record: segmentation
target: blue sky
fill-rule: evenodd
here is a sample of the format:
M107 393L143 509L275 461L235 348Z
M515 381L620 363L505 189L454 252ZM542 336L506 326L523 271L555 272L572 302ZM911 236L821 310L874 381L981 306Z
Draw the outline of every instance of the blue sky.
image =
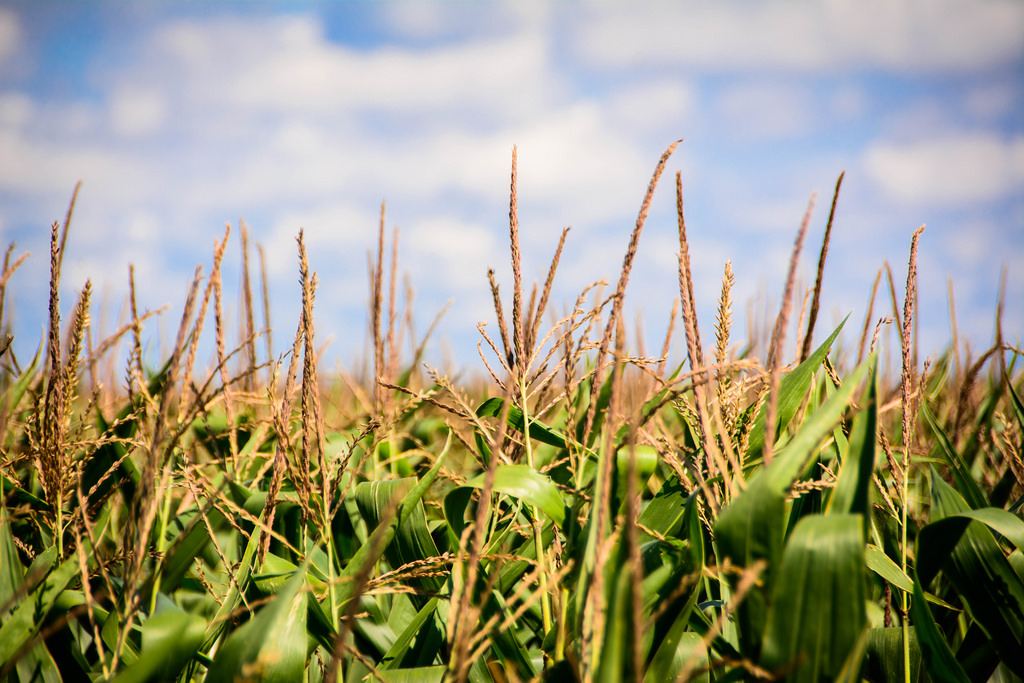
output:
M856 338L876 271L888 259L901 294L912 232L927 223L920 250L921 343L925 354L948 344L947 277L953 280L960 332L976 349L990 344L1000 269L1008 268L1005 330L1017 340L1024 325L1024 5L1018 2L931 2L539 3L0 3L0 236L32 255L8 286L18 355L33 351L45 325L49 223L63 217L74 183L84 181L65 259L64 311L89 277L97 294L96 321L113 328L126 294L128 263L135 263L141 307L170 306L164 322L147 326L151 347L172 335L195 264L209 268L214 240L242 217L267 251L276 345L283 350L299 313L294 236L304 227L313 270L318 271L317 332L330 360L348 364L365 349L367 251L374 243L381 199L388 202L387 225L400 227L400 266L415 290L419 331L450 300L430 354L437 359L448 347L461 367L476 368L477 321L494 325L485 271L492 265L508 295L507 205L511 147L518 144L520 208L527 278L542 280L562 227L571 226L554 298L559 310L597 278L614 282L647 183L660 152L676 138L685 138L668 167L646 227L626 302L631 320L643 316L649 350L658 346L678 287L672 174L682 171L699 314L708 346L724 261L731 258L736 273L737 335L744 334L747 300L779 301L791 245L812 190L820 192L801 269L802 286L809 287L836 177L846 170L825 280L819 337L847 313ZM240 245L234 240L224 264L229 302L235 302Z

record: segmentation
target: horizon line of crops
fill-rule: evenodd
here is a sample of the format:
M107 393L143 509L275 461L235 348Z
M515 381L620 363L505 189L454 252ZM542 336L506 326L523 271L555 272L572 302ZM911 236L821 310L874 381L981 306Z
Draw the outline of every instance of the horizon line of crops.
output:
M498 336L480 324L480 357L491 380L463 386L420 361L428 336L413 338L411 292L399 303L397 234L388 242L383 204L375 254L369 258L372 377L319 376L314 326L317 283L300 230L297 243L302 309L290 351L275 359L270 329L258 330L250 275L248 234L242 224L241 343L228 349L221 266L231 227L216 244L209 277L197 266L170 355L153 371L143 366L143 323L129 270L128 323L94 343L87 282L62 333L59 277L78 187L63 222L51 225L50 324L45 346L22 368L5 338L0 347L0 680L558 681L913 680L1024 679L1024 520L1020 351L1004 340L998 311L994 344L977 358L954 342L942 356L919 365L915 339L916 251L923 226L912 234L902 307L888 263L877 272L854 358L832 351L846 320L814 346L825 264L843 175L837 180L812 288L804 298L791 347L797 266L812 219L813 195L797 233L781 303L763 359L730 343L734 273L726 262L715 323L715 349L705 357L694 297L680 173L675 173L680 292L658 357L629 348L623 313L626 289L652 197L678 141L667 148L655 167L611 295L597 281L543 326L568 230L562 232L542 285L523 283L517 204L517 158L512 154L509 230L513 292L505 299L489 269ZM902 367L897 383L878 373L878 333L889 324L898 332ZM197 375L195 362L200 336L212 314L216 363ZM0 280L0 327L7 283L21 264L10 245ZM686 360L669 366L677 315L681 316ZM884 275L893 310L875 322L873 311ZM98 380L124 357L122 384ZM261 289L264 324L270 307L265 275Z

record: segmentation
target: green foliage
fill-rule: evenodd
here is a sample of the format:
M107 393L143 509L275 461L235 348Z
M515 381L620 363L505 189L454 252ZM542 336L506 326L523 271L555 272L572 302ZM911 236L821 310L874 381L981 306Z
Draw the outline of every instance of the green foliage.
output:
M906 383L880 372L887 349L840 351L845 319L807 357L776 363L728 348L728 322L713 365L689 338L686 355L701 367L634 356L621 323L620 294L586 304L589 288L546 338L539 332L547 301L514 293L511 335L499 307L502 347L492 344L491 378L457 385L446 374L421 367L422 342L402 339L395 302L384 303L383 260L371 265L371 358L359 380L327 381L317 376L311 316L313 282L300 238L300 278L306 307L286 367L243 343L235 356L222 349L213 367L196 371L192 352L211 296L219 312L219 287L193 290L172 355L148 373L140 340L116 335L97 357L76 358L88 320L72 320L64 358L50 359L41 350L21 371L13 361L0 370L0 681L473 681L915 681L1021 680L1024 621L1024 468L1021 457L1024 411L1015 353L998 345L975 361L952 348L928 366L910 367ZM93 389L94 373L103 363L126 369L122 388Z

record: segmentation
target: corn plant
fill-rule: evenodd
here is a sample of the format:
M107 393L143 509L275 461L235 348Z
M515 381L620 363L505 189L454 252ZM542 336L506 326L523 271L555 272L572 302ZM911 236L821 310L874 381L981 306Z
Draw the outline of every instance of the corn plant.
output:
M247 229L242 225L241 322L234 343L225 321L221 265L231 230L215 243L209 276L196 268L169 357L149 366L142 335L154 312L138 310L131 270L128 321L105 338L95 340L88 283L62 325L59 293L62 260L73 209L52 226L48 337L27 363L0 343L0 679L152 681L822 681L1016 680L1024 678L1024 477L1020 353L998 329L993 346L976 357L955 339L945 353L923 362L914 343L917 233L912 236L902 307L888 264L879 271L856 348L840 348L853 323L846 319L814 344L824 269L843 176L836 185L808 304L794 317L798 264L812 221L813 199L799 229L771 337L731 340L734 273L726 262L715 322L715 351L705 356L694 296L680 174L676 175L679 295L659 354L647 355L624 323L626 289L650 204L677 142L659 159L628 242L615 289L598 280L561 311L549 300L569 234L563 230L543 283L523 283L513 150L509 217L512 293L503 293L488 271L497 331L480 324L480 371L457 383L449 372L423 365L424 339L411 339L412 311L396 294L397 234L389 242L383 205L377 243L369 261L371 357L362 370L320 377L314 326L317 282L299 232L297 250L302 308L291 346L276 356L270 332L266 278L262 275L262 329L252 292ZM201 336L212 316L214 358L208 368L196 365ZM892 311L872 325L879 283L887 273ZM0 280L0 321L6 286L23 261L10 246ZM903 362L897 377L886 373L880 360L892 352ZM899 350L877 342L887 324L897 331ZM674 327L681 323L683 362L673 364Z

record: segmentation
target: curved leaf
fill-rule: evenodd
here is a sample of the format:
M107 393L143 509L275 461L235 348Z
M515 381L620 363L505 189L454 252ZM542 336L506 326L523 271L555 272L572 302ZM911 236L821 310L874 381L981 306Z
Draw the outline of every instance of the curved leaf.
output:
M815 374L828 354L834 341L846 322L845 318L826 340L804 361L780 380L777 402L778 427L775 432L777 438L786 429L806 395ZM744 459L744 465L755 464L763 453L766 423L767 405L762 405L749 435L748 446Z
M566 515L566 507L558 488L549 477L525 465L498 465L495 471L493 490L521 500L541 510L558 525L563 525ZM486 476L484 473L467 482L466 487L483 488Z
M877 396L876 377L877 359L873 354L869 360L870 366L866 396L862 402L862 409L854 419L846 449L838 475L838 480L829 501L828 512L863 514L866 521L869 512L870 492L875 460L875 447L877 438Z
M867 568L895 587L907 593L913 593L913 581L887 555L874 545L868 544L866 548L865 558ZM926 599L934 604L956 612L962 611L930 593L925 592Z
M904 683L906 679L903 674L904 660L903 627L870 628L867 645L867 657L865 665L865 673L870 680L882 683ZM915 683L925 680L922 655L915 630L909 628L911 674L909 680ZM911 580L911 593L913 584Z
M232 633L217 654L205 680L215 683L239 680L255 680L286 683L303 680L304 676L307 645L306 625L307 605L307 593L301 589L305 586L305 567L301 567L280 592L252 618Z
M768 567L763 578L764 585L751 591L737 609L737 621L742 649L751 654L758 652L763 635L767 597L770 593L774 573L781 555L785 530L786 492L816 455L818 444L827 435L846 409L851 396L869 367L866 362L855 370L832 396L803 422L799 431L769 466L755 475L747 489L720 513L715 524L715 536L722 555L719 561L727 557L741 567L750 567L758 560L767 560Z
M1024 639L1024 582L1011 565L989 527L996 528L1018 546L1024 541L1024 522L999 509L971 510L959 493L943 481L933 470L931 478L933 522L921 530L918 541L918 573L922 587L931 580L940 568L953 585L970 615L986 633L999 656L1018 676L1024 676L1024 661L1020 658L1021 644Z
M989 505L988 501L970 472L968 465L959 454L951 441L939 424L937 419L928 406L926 401L921 401L920 412L936 437L936 449L943 457L952 470L957 484L957 488L963 495L970 508L977 509L985 507Z
M394 569L409 563L439 556L440 553L430 533L422 501L418 501L397 525L394 537L385 549L385 555ZM360 511L370 527L377 527L386 513L386 509L405 490L409 490L415 478L359 484L356 488L355 499ZM430 592L439 591L444 582L440 578L431 576L413 580L412 585ZM419 607L426 601L418 598Z
M424 639L420 636L428 627L428 623L434 616L438 606L439 598L430 598L398 636L392 646L384 655L377 669L381 671L392 669L397 669L416 642Z
M970 681L950 649L945 638L938 628L927 606L920 580L915 577L913 598L910 611L918 641L928 672L932 679L938 683L966 683Z
M531 418L529 434L531 438L546 444L561 448L568 448L569 442L565 434L546 425L538 420ZM483 402L476 411L477 417L500 417L504 409L505 399L493 397ZM507 424L521 434L525 432L525 423L522 410L511 404L508 409Z
M407 669L402 669L380 670L380 678L388 683L441 683L444 679L446 668L445 666L432 666Z
M770 669L788 669L788 681L835 680L861 640L861 634L867 623L865 609L864 550L861 533L862 521L860 515L816 515L800 519L788 540L776 578L762 653L762 665Z
M51 547L38 556L25 574L29 578L44 576L45 580L35 586L0 627L0 662L10 662L23 646L35 637L58 598L78 575L80 570L77 557L70 557L55 567L57 560L57 549ZM87 558L92 552L88 547L85 551Z
M139 658L114 679L114 683L143 683L175 680L180 672L194 657L202 643L206 625L202 618L174 609L165 609L149 618L142 627L142 647Z

